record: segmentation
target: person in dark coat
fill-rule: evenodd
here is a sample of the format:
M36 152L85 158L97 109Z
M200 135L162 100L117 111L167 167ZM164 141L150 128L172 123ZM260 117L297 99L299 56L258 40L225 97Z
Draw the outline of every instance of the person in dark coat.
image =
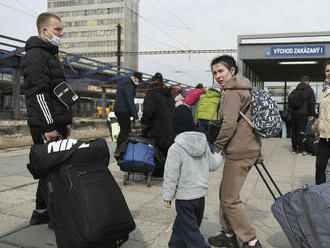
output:
M72 110L67 108L53 93L54 88L61 83L66 81L61 62L58 57L59 48L63 34L63 26L60 18L52 13L43 13L38 16L37 21L38 36L32 36L27 40L25 48L26 53L22 61L22 68L24 79L24 93L26 98L27 120L34 144L42 144L46 141L53 141L60 135L64 138L70 136L72 119ZM39 181L36 196L36 208L33 212L29 224L34 225L48 223L49 220L46 203L41 192L41 185Z
M301 104L297 109L289 105L291 111L292 119L291 117L292 124L291 131L292 151L297 153L300 155L306 155L307 153L303 147L303 139L305 135L301 134L306 132L306 128L307 122L313 120L315 115L315 95L313 90L309 84L309 76L302 76L301 80L296 89L296 90L301 92L302 100Z
M158 149L160 149L166 159L168 148L173 144L175 136L172 126L172 118L175 107L175 104L171 94L171 89L166 87L165 84L159 81L155 81L150 85L150 89L147 93L144 99L143 108L143 113L141 121L141 126L143 130L144 135L150 136L155 139L155 143ZM164 164L159 166L162 167L155 170L154 175L159 176L163 176L163 169Z
M119 148L122 143L126 140L131 130L130 123L130 117L132 116L137 124L138 120L139 122L137 111L135 105L134 100L136 93L136 87L142 80L142 74L137 72L132 75L132 76L125 78L118 83L115 99L114 110L116 116L120 127L120 132L118 136L117 143L117 148Z
M158 82L162 82L163 84L163 77L161 73L157 72L157 74L156 72L154 76L152 76L152 78L150 80L151 83L158 81Z

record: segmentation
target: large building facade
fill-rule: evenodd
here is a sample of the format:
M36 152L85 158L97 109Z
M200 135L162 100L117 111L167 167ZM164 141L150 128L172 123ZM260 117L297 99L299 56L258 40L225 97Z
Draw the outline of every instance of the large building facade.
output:
M138 51L138 36L139 0L48 0L48 11L57 15L61 18L65 28L65 32L61 49L66 52L72 53L91 58L101 61L117 65L117 59L116 55L117 47L117 25L120 24L122 28L121 41L121 51L124 52L121 58L121 66L133 70L138 70L138 60L137 55L125 53L131 51Z

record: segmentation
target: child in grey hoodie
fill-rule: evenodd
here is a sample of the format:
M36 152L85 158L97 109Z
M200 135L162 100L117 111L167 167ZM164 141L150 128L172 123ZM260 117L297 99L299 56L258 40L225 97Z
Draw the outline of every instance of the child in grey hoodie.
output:
M169 149L165 165L163 188L163 199L166 207L171 207L171 203L174 198L176 199L175 203L177 214L173 227L171 238L168 244L170 248L182 247L197 248L203 248L208 247L199 229L203 216L205 204L205 199L208 189L209 171L214 171L219 167L222 161L222 156L218 153L212 154L208 145L205 134L193 131L194 127L190 109L187 106L181 105L175 110L173 122L173 130L179 135L175 138L175 142Z

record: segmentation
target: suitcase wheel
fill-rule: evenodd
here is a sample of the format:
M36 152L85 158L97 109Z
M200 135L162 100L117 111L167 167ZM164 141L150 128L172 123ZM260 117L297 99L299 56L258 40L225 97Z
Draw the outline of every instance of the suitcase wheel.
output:
M146 179L147 187L151 187L151 175L147 175Z
M123 181L123 185L127 185L127 183L129 180L129 174L125 174L124 177Z

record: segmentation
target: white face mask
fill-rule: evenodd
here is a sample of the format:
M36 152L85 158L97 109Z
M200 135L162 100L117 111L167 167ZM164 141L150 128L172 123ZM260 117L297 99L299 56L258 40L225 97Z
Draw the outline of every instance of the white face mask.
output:
M136 77L132 76L131 79L135 85L138 85L139 83L139 81Z
M49 39L48 36L46 36L47 40L54 45L59 47L60 45L61 47L62 38L55 35L50 31L48 30L46 30L45 33L47 35L51 34L52 35L52 39Z

